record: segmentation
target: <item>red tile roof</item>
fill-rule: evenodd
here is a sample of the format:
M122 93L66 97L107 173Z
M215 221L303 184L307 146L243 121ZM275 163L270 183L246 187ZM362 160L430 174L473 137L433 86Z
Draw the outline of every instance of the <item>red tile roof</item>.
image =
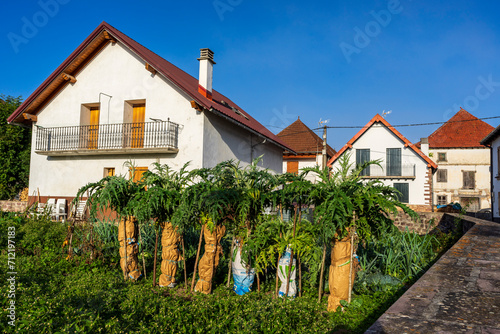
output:
M484 148L484 146L480 144L481 140L494 130L492 126L474 116L465 110L461 108L457 113L428 137L429 144L429 148ZM420 143L415 144L420 148Z
M376 114L358 133L331 158L328 162L328 166L332 167L331 166L347 149L352 148L352 145L374 124L378 122L382 123L386 127L404 143L405 147L409 147L418 155L425 161L427 162L427 166L432 168L437 169L437 165L417 147L410 142L400 133L386 121L383 117L378 114Z
M323 145L323 140L314 132L308 127L298 118L298 119L280 132L277 135L280 139L288 145L298 154L306 155L321 153ZM327 156L331 157L337 152L327 144Z
M42 84L31 94L7 120L9 122L17 122L19 117L23 112L49 85L54 79L61 75L66 67L79 56L80 53L100 34L106 31L147 63L159 73L165 77L199 104L203 108L220 116L246 129L261 135L284 149L294 151L289 146L227 97L215 90L212 91L213 97L213 101L208 99L198 92L198 80L148 49L129 37L105 22L102 22L85 40Z

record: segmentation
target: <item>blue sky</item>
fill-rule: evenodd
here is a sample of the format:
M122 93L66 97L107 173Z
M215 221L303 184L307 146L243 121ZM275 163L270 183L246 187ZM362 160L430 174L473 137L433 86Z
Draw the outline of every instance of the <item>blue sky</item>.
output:
M399 124L447 121L462 106L477 117L500 116L500 3L493 1L395 1L261 1L239 0L173 1L109 1L51 0L31 1L20 0L3 2L0 38L0 94L28 97L49 74L104 20L197 78L199 49L209 47L215 52L214 88L228 96L272 131L276 133L300 117L310 128L317 128L319 119L330 119L329 126L351 126L364 125L378 112L393 110L386 118L392 124ZM328 129L328 143L339 150L358 130L354 129ZM431 134L438 125L398 129L412 142ZM500 118L488 122L495 127L500 123Z

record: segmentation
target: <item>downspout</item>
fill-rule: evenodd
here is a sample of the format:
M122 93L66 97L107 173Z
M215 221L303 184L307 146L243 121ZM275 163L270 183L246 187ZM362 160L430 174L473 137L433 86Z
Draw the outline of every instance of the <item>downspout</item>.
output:
M434 173L432 171L432 167L430 167L431 174L430 175L431 196L431 212L434 212L434 196L433 181L433 177Z

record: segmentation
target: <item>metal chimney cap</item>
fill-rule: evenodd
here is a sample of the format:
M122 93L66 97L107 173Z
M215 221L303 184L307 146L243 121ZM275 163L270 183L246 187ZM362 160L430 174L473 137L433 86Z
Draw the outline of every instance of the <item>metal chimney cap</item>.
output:
M424 137L426 138L421 138L421 144L428 144L428 137Z

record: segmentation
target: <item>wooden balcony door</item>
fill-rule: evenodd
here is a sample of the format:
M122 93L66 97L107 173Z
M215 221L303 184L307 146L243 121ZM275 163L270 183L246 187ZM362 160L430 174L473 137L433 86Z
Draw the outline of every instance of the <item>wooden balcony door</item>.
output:
M131 148L142 148L144 145L144 133L145 111L145 104L137 104L133 106L133 110L132 131L132 135Z
M98 144L99 122L99 118L100 112L99 107L91 107L90 110L90 123L88 133L88 149L96 149L98 148Z

